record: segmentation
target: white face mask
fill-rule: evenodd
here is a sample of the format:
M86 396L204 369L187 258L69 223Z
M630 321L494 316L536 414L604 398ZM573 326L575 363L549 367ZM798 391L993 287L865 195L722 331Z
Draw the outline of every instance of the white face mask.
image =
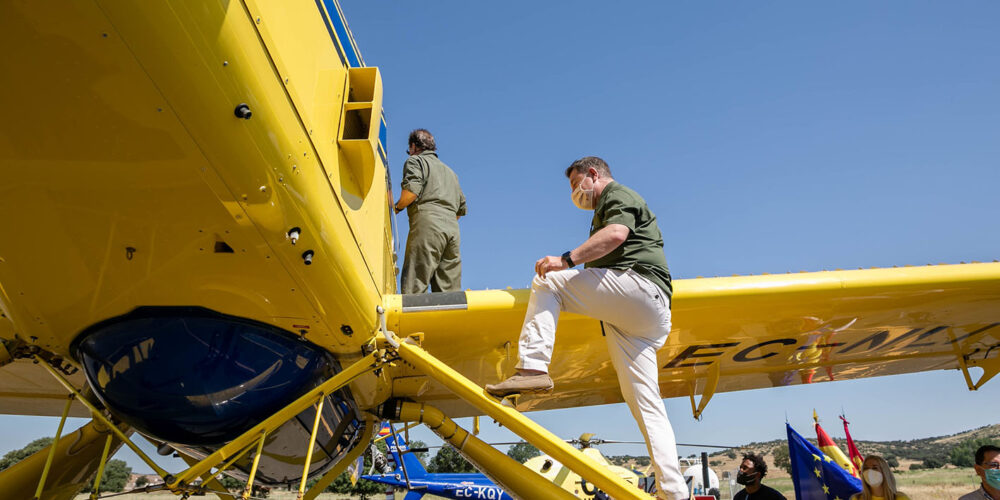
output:
M594 189L584 190L579 186L572 192L571 197L574 205L579 208L585 210L594 210Z
M593 210L595 207L594 184L592 181L590 189L582 189L583 182L588 178L584 178L573 191L570 195L575 206L584 210Z
M863 471L863 475L867 483L872 486L877 487L881 485L883 481L883 476L881 472L873 469Z

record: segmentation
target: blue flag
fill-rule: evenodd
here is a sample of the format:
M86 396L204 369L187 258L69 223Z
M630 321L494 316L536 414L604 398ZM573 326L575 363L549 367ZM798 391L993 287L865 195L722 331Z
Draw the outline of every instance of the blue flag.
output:
M790 461L795 495L797 500L848 500L852 495L861 491L862 487L860 480L854 477L816 447L810 443L795 431L786 423Z

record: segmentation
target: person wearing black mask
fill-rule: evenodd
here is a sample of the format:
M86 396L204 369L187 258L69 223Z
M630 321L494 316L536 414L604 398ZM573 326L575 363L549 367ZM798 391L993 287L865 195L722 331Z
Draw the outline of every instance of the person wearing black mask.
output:
M745 487L734 496L734 500L787 500L784 496L776 490L760 483L767 472L767 465L762 457L753 453L743 454L743 459L739 468L736 480L737 483Z

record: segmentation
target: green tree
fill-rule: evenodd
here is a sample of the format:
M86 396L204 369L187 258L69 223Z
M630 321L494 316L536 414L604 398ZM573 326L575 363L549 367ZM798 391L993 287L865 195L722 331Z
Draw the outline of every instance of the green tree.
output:
M124 490L132 474L132 470L125 461L117 459L107 461L100 485L100 492L120 492ZM92 485L95 475L88 481L91 483L80 491L89 493L92 489Z
M959 443L952 447L948 455L947 461L959 467L972 467L975 463L975 453L978 448L984 445L989 445L1000 446L1000 440L993 438L979 438L966 440Z
M792 473L791 468L789 453L787 446L776 446L773 451L773 457L775 466L785 470L790 474Z
M132 471L125 461L116 459L107 462L101 482L101 491L114 492L119 492L123 490L131 475Z
M476 469L472 464L465 460L457 450L450 446L443 446L430 462L427 468L428 472L446 472L450 473L463 472L474 472Z
M897 458L897 457L891 455L885 458L889 466L894 469L899 467L899 462Z
M518 462L523 463L532 458L541 455L540 451L534 446L526 442L521 442L510 447L507 452L507 455Z
M933 457L929 457L924 459L923 466L928 469L934 469L938 468L943 467L944 463L942 460Z
M140 488L148 484L148 481L145 476L141 476L135 481L135 486Z
M223 487L230 491L242 491L245 487L245 483L242 481L225 474L222 474L219 480Z
M14 465L25 458L43 449L51 444L54 439L50 437L45 437L34 440L24 447L18 450L11 451L4 455L0 461L0 471L4 470Z
M730 449L725 452L726 456L731 459L735 459L737 458L737 454L734 450Z
M427 448L427 444L425 442L418 440L409 443L408 448L412 450L415 449L423 449ZM424 451L414 452L413 453L426 468L428 452Z

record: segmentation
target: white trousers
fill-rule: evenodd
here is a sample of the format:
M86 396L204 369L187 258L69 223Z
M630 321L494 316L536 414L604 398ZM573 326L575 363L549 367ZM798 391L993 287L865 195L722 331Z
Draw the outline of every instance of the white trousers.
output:
M549 272L544 278L535 276L519 342L519 362L517 368L548 372L555 339L556 324L561 310L582 315L603 321L608 351L617 375L622 394L645 439L657 479L658 498L679 500L689 498L688 490L679 466L675 437L659 391L656 351L663 345L670 330L670 315L669 301L661 289L647 279L632 271L592 268L580 270L573 269Z

